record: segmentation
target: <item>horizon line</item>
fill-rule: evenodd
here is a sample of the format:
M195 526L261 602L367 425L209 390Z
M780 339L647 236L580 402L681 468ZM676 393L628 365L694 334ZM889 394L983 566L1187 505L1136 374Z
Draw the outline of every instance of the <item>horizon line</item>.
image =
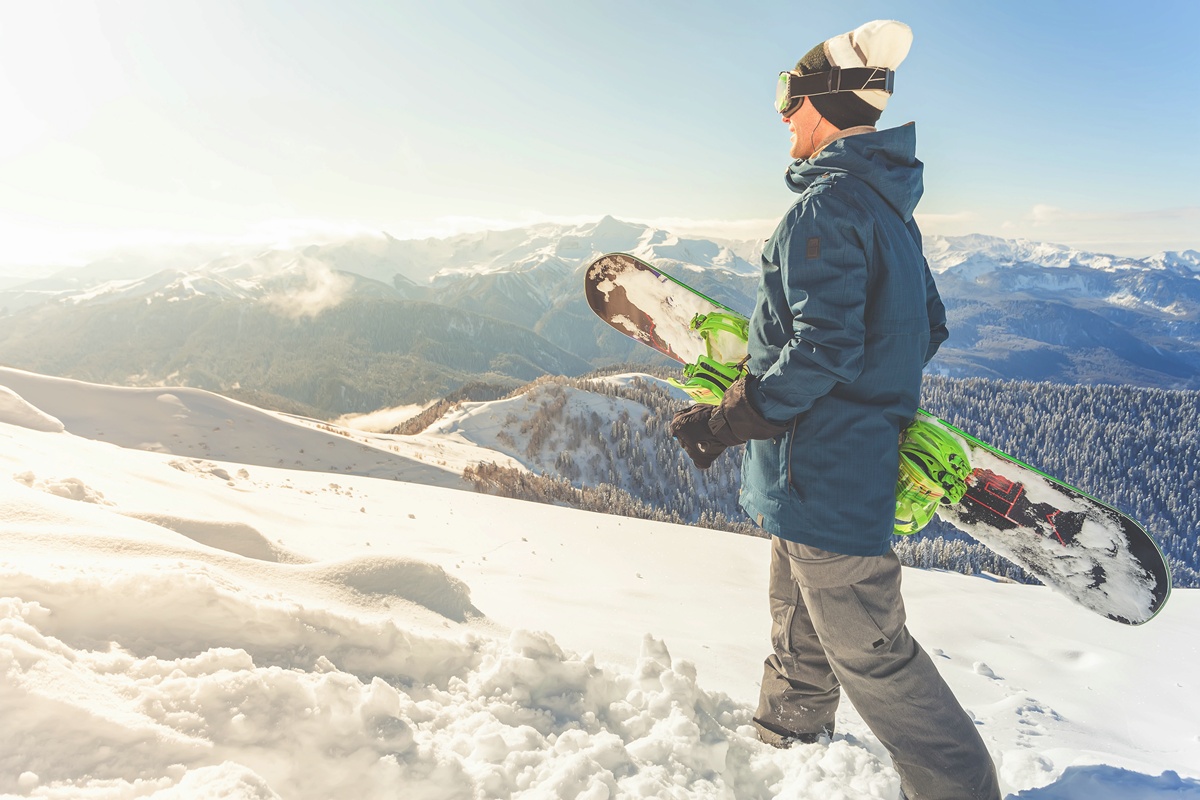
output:
M594 224L608 218L630 225L641 225L688 238L704 238L721 243L743 243L767 238L779 222L774 219L697 219L682 217L624 217L609 213L589 215L548 215L529 212L508 218L453 216L406 223L377 223L307 219L275 219L255 223L239 233L193 233L148 229L44 231L43 236L65 243L61 252L35 256L29 254L8 256L0 250L0 272L73 268L120 256L151 255L157 250L171 251L191 248L204 250L243 249L283 250L371 236L405 241L442 240L473 234L511 231L543 225L578 226ZM1084 249L1099 255L1139 259L1170 252L1184 253L1200 251L1200 242L1187 246L1169 246L1147 238L1043 237L989 233L981 231L948 233L926 230L924 236L951 239L980 237L1006 241L1036 243L1071 249ZM918 222L936 229L942 221L962 223L971 217L970 213L943 215L915 215ZM1126 252L1091 249L1117 245ZM1173 209L1173 213L1192 213L1195 209ZM1143 255L1130 254L1131 249L1138 249Z

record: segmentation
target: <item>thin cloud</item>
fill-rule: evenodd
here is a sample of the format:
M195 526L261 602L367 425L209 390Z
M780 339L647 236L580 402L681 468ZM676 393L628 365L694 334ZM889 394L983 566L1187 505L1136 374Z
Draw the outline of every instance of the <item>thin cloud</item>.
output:
M354 282L348 275L335 272L326 265L302 260L295 275L296 284L276 290L263 299L264 304L280 315L295 319L318 316L322 312L338 305L346 299Z
M913 215L922 226L954 224L973 222L979 220L980 215L973 211L964 211L953 213L919 213Z
M1065 222L1098 222L1113 223L1154 221L1159 222L1175 222L1194 221L1200 223L1200 207L1180 207L1165 209L1130 211L1109 211L1087 212L1072 211L1045 204L1036 204L1024 218L1035 225L1059 224Z

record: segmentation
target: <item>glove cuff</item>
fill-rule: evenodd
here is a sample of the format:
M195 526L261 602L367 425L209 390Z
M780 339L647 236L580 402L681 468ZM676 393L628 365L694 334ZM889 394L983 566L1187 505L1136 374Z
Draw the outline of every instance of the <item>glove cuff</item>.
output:
M711 433L720 441L730 447L754 439L768 439L778 436L788 429L788 425L773 423L762 416L754 406L747 392L747 378L741 378L732 384L723 397L720 405L710 418L708 423Z

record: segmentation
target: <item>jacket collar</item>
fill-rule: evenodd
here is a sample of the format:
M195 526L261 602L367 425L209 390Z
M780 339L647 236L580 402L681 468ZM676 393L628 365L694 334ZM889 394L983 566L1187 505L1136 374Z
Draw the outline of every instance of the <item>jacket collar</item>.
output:
M822 143L821 149L808 159L794 161L788 168L785 180L792 191L803 194L818 179L825 175L845 173L860 179L881 195L905 221L910 220L923 192L923 164L915 155L916 142L915 127L912 123L895 128L875 130L865 126L842 131Z
M867 133L872 133L876 132L876 128L872 126L863 125L865 126L857 126L837 131L820 142L816 148L813 157L817 156L827 146L835 141L851 136Z

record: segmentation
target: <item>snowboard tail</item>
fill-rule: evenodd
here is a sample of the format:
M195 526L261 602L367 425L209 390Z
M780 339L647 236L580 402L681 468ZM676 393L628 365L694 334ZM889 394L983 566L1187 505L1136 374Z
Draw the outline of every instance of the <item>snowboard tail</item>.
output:
M967 491L959 503L940 506L937 515L1046 584L1084 606L1115 621L1132 625L1142 624L1157 615L1169 597L1172 583L1169 567L1161 549L1140 523L1112 506L997 449L954 426L921 410L917 417L934 420L961 441L967 449L973 469L967 480Z
M1165 557L1155 541L1137 521L1079 489L1039 471L923 410L916 419L937 425L959 442L971 463L960 500L938 506L937 515L1055 590L1096 613L1125 624L1139 625L1156 616L1170 595L1171 578ZM591 309L613 329L684 365L684 381L672 381L698 402L717 403L730 384L742 374L746 358L748 319L642 260L628 254L614 253L595 259L585 272L585 295Z

